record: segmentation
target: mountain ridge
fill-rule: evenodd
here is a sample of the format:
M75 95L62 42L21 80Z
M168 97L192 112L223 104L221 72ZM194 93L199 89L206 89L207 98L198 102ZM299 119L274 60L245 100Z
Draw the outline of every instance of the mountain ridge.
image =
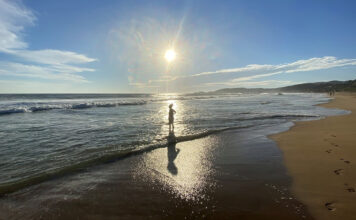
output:
M288 86L276 88L225 88L209 92L198 92L193 94L215 94L248 93L260 93L267 92L265 93L274 92L299 92L324 93L332 91L339 92L356 92L356 79L354 80L340 81L336 80L325 82L304 83Z

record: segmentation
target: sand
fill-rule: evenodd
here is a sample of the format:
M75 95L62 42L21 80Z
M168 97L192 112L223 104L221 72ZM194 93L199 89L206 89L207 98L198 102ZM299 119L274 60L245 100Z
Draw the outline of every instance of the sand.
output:
M356 93L342 93L336 95L334 99L329 103L321 105L324 107L350 110L352 114L328 117L321 120L313 121L297 122L295 126L285 132L270 136L276 142L283 152L286 167L293 180L292 187L292 191L300 201L304 203L308 208L313 217L320 220L337 219L347 220L348 219L356 219L356 111Z
M272 126L238 132L234 131L229 131L199 139L174 144L139 155L88 169L78 173L38 184L0 198L0 219L8 220L19 219L152 219L277 219L313 219L305 208L289 191L291 180L284 167L281 152L275 143L266 137L267 134L275 133L288 129L288 127Z

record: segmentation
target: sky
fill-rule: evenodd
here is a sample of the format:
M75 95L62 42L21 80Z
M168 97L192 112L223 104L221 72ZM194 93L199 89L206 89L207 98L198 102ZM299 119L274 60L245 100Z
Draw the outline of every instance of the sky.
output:
M129 0L125 1L113 0L0 0L0 93L164 93L210 91L222 88L244 87L249 88L273 88L308 82L356 79L356 1L312 0L256 0L242 1L238 0L224 1L197 0L157 1ZM176 58L169 63L165 58L165 52L170 49L176 52Z

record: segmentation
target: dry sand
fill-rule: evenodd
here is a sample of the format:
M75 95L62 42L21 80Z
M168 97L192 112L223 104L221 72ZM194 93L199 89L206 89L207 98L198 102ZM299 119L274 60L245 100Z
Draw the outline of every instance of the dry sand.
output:
M284 158L287 169L293 179L292 190L296 197L308 207L311 214L317 219L325 220L332 219L356 219L356 111L356 93L344 93L336 95L334 100L329 103L321 105L324 107L350 110L352 114L328 117L324 119L316 121L297 122L289 131L270 136L277 142L284 154Z

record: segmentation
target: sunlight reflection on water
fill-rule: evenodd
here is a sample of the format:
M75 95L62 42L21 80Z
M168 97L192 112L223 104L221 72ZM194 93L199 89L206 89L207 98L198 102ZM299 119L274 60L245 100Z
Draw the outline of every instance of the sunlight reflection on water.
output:
M161 126L161 130L160 134L168 134L169 129L168 122L169 105L173 103L173 109L177 112L174 116L174 124L175 128L174 131L176 136L180 136L183 135L184 130L187 129L186 125L187 124L183 123L184 118L183 116L187 113L183 103L179 100L170 99L172 100L168 100L162 104L161 108L159 111L160 116L165 123Z
M173 142L167 144L167 148L155 151L145 155L141 165L139 167L139 173L143 174L145 179L153 183L159 182L163 187L166 190L185 200L197 200L206 199L205 190L212 187L214 184L208 180L213 171L212 166L212 152L214 139L210 137L204 139L188 142L181 143L177 144ZM163 120L167 122L162 125L160 133L167 134L167 142L176 136L181 136L186 128L183 122L185 114L189 114L184 106L183 101L171 99L162 103L161 109L159 111ZM175 115L175 127L173 137L169 135L168 120L169 104L173 104L173 109L177 112Z
M180 143L176 145L175 143L170 143L167 148L154 151L145 155L142 162L137 168L138 177L143 178L147 181L153 183L159 183L163 188L176 196L185 200L196 201L205 200L209 199L206 193L209 189L215 188L215 183L210 178L214 171L212 167L214 143L214 138L210 137L204 139Z

